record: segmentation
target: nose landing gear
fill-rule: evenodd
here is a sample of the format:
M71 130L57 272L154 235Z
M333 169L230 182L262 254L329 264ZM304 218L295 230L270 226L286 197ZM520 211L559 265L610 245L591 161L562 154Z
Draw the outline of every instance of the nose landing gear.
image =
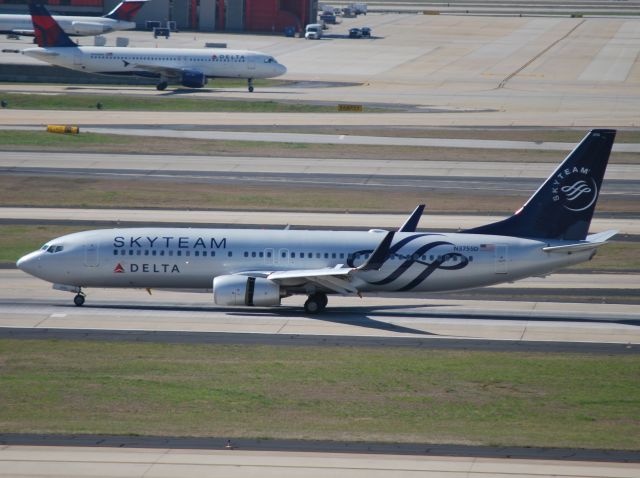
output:
M326 294L319 292L310 295L304 305L305 312L308 314L317 314L322 312L326 307L328 300Z
M253 80L252 78L249 78L247 82L248 84L248 90L249 92L253 92L254 91Z
M79 291L73 300L74 300L74 304L79 307L83 305L85 301L85 295L83 292Z
M162 81L157 84L156 88L158 91L162 91L166 89L168 85L168 82L166 81Z

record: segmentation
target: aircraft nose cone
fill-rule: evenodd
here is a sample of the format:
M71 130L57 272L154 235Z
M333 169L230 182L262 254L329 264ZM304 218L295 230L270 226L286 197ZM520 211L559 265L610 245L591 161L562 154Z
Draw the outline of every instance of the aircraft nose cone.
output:
M287 72L287 68L283 65L279 64L276 71L278 76L283 75Z
M22 257L16 262L16 266L21 270L30 274L32 274L36 269L37 261L38 263L37 253L32 252L32 253L26 255Z

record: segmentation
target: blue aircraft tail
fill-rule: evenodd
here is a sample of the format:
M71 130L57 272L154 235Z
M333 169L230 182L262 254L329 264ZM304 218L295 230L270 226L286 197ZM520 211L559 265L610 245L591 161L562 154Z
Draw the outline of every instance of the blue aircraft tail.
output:
M584 240L587 235L599 194L612 147L616 134L615 130L597 129L589 132L586 136L520 210L505 220L464 231L465 233L498 235L528 238L575 240Z
M75 47L77 46L64 31L50 14L44 5L30 2L29 7L35 34L37 45L40 47Z

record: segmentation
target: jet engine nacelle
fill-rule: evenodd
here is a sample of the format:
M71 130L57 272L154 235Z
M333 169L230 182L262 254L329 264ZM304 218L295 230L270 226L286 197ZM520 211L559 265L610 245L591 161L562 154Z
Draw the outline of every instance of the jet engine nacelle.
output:
M182 86L193 88L201 88L207 83L207 79L204 73L198 71L190 70L183 70L182 75L181 82Z
M89 36L92 35L99 35L103 33L109 32L111 29L102 24L98 23L86 22L72 22L71 28L67 28L67 32L72 34Z
M213 292L215 304L226 306L273 306L280 305L281 300L280 287L277 283L267 279L235 275L216 276L213 281Z

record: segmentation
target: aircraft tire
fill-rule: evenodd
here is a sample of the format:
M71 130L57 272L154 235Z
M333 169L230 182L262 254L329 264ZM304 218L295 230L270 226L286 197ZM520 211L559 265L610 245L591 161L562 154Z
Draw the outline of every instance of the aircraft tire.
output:
M253 86L249 86L248 89L249 92L253 92L254 91L254 87Z
M309 296L307 300L304 305L305 312L310 315L321 313L325 308L328 302L326 295L322 293L317 293Z
M78 294L74 297L74 304L79 307L83 305L85 301L85 299L84 295Z
M320 301L322 309L326 308L328 301L327 295L323 293L316 293L315 295Z
M158 91L162 91L166 89L168 85L168 83L163 81L164 82L160 82L156 87Z

